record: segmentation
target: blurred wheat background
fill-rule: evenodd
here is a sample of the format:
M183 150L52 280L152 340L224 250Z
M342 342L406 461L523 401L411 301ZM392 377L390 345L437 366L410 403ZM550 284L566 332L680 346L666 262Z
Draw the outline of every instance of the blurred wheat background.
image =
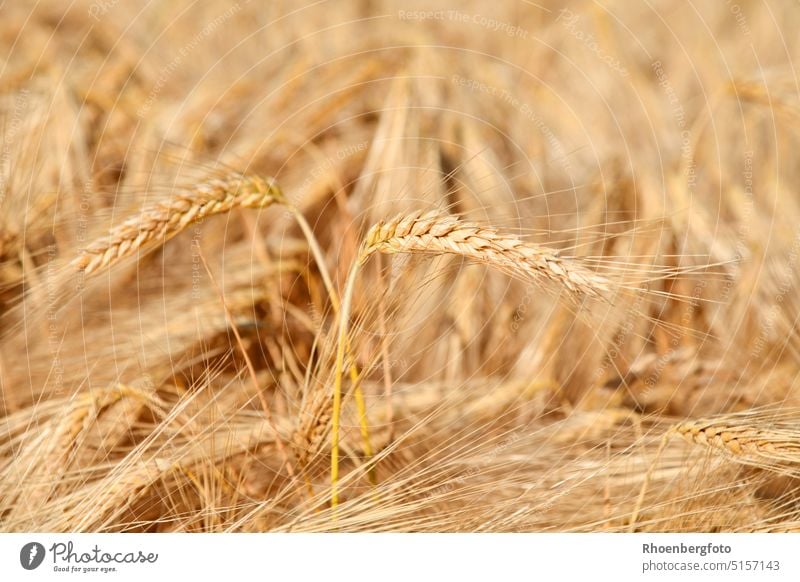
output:
M800 531L800 292L800 164L799 4L791 0L603 2L336 2L56 0L0 3L0 531Z

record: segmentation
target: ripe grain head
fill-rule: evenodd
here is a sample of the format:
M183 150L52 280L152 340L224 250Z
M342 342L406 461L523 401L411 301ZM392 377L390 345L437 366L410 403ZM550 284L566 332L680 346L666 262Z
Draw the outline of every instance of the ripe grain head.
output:
M237 208L263 208L284 201L283 194L273 179L256 176L246 176L235 174L222 179L211 179L190 190L176 194L172 199L158 203L146 209L138 215L130 218L111 230L109 234L93 242L82 255L72 261L71 266L85 275L90 275L140 251L145 251L158 242L162 243L177 235L191 224L213 215L225 213Z
M498 267L511 273L536 280L546 279L557 283L572 292L593 297L600 296L611 289L610 281L573 261L560 257L557 251L531 243L527 243L514 236L501 233L495 229L464 221L450 215L444 215L434 212L424 213L419 212L406 215L399 215L388 221L382 221L373 226L367 234L361 251L360 262L364 262L375 252L391 254L398 253L453 254Z
M777 425L762 425L755 421L749 423L740 421L735 418L723 416L716 418L692 420L678 424L673 431L689 442L725 452L738 457L763 457L768 459L800 462L800 433L785 426Z

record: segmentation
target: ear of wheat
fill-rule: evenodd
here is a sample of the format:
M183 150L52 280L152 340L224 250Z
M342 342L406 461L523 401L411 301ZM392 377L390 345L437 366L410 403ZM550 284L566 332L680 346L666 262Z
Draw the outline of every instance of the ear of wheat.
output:
M200 221L210 216L227 212L235 208L265 208L275 203L284 201L283 194L272 178L234 174L222 179L211 179L188 191L179 193L167 201L157 203L136 216L128 219L111 230L108 235L94 241L83 254L72 261L70 266L88 276L140 251L148 250L156 242L165 242L180 233L193 223Z
M760 459L767 463L791 463L800 466L800 434L796 428L773 423L769 426L762 426L755 422L744 422L734 417L724 417L687 421L677 425L673 430L688 442L705 446L728 453L736 457L748 457L754 460Z
M399 215L388 221L376 223L367 233L360 257L360 262L364 262L375 252L391 254L400 253L453 254L498 267L526 277L549 279L576 293L597 297L610 289L610 282L605 278L577 264L559 256L557 251L525 242L513 236L500 233L495 229L460 220L453 216L431 212Z

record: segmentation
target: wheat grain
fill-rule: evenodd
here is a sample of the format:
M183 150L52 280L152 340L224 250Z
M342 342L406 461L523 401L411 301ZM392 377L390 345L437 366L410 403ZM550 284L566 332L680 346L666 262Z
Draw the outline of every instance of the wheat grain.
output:
M418 212L407 215L399 215L389 221L376 223L368 232L360 255L360 262L365 262L375 251L389 254L400 253L454 254L499 267L515 273L536 278L543 277L558 283L571 291L589 296L598 296L610 290L610 282L605 278L577 264L559 256L557 251L525 242L513 236L502 234L495 229L460 220L456 217L443 215L433 212L423 214Z
M212 179L186 192L179 193L168 201L158 203L112 229L108 235L93 242L82 255L72 261L71 265L78 271L90 275L144 249L157 241L162 243L177 235L191 224L213 215L227 212L235 208L265 208L275 203L284 201L283 194L273 179L256 176L246 176L234 174L223 179Z

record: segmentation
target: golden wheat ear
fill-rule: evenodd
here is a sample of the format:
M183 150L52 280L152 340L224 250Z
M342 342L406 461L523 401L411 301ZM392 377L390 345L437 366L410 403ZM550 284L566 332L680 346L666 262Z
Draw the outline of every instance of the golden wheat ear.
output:
M434 255L453 254L493 266L519 276L541 280L550 280L575 293L596 297L603 295L611 289L610 281L575 262L560 257L555 250L522 241L514 236L503 234L493 228L463 221L454 216L431 212L399 215L389 221L376 223L368 232L360 255L360 262L364 262L375 252L391 254L402 253L413 253Z
M1 315L0 338L18 333L26 321L32 322L45 314L44 304L61 307L75 297L74 292L84 290L86 280L127 258L146 255L176 236L193 224L212 216L226 213L237 208L261 209L276 204L286 204L286 199L274 178L231 172L223 177L208 179L196 185L179 190L166 199L152 203L108 231L105 235L95 239L75 257L63 261L55 258L41 269L34 267L24 275L31 280L27 287Z
M129 256L150 251L159 243L163 244L184 230L190 225L211 216L228 212L236 208L265 208L275 203L281 203L286 200L274 179L255 176L233 174L225 178L209 180L188 191L179 193L167 201L156 203L139 214L126 220L103 237L94 241L82 254L69 264L73 269L89 276Z
M800 475L800 433L798 423L795 419L774 420L759 414L745 415L721 415L716 417L685 421L673 427L673 431L690 443L707 447L727 455L733 460L767 469L786 468L796 475Z

